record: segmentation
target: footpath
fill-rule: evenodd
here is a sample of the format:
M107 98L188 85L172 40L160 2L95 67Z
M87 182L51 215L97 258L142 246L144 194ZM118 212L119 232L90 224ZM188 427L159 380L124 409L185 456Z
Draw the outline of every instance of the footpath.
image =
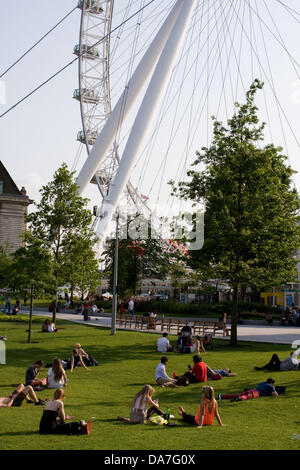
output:
M300 345L300 328L288 326L289 327L252 324L244 324L242 325L238 325L238 340L243 341L259 342L279 344L287 344L291 345L295 341L299 341ZM111 328L111 316L107 314L96 316L92 316L89 321L84 321L83 316L84 315L72 313L65 311L56 314L58 319L66 320L83 325L88 325L105 328ZM51 314L45 309L39 308L34 309L34 315L42 316L50 318ZM150 334L161 334L161 331L149 330L143 331ZM29 314L27 307L21 307L21 314ZM188 318L189 322L197 321L197 318ZM117 329L126 330L131 330L129 328L122 328ZM223 339L230 339L221 337ZM198 318L204 320L204 318ZM134 330L133 326L131 329ZM207 320L212 320L211 318Z

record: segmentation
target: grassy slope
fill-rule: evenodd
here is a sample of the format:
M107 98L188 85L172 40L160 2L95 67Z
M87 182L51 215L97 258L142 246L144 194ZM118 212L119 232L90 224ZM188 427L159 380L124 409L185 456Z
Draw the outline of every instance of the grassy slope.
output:
M221 402L219 406L222 419L228 426L221 429L217 424L200 430L189 426L170 428L147 425L131 426L115 421L117 415L129 416L129 404L133 396L145 383L153 384L154 369L160 358L154 347L156 335L131 332L119 332L112 338L107 330L59 321L60 331L52 335L37 333L33 336L35 343L26 345L26 324L0 323L0 335L7 334L7 366L0 365L0 396L5 396L12 390L11 383L24 382L25 368L36 359L50 360L56 355L62 358L67 358L72 347L78 340L102 365L88 371L78 368L72 374L68 373L69 380L65 402L66 412L81 420L96 417L91 436L40 436L37 431L43 408L23 403L21 408L0 409L0 449L135 449L156 450L231 449L300 449L300 441L291 439L292 433L300 433L300 395L299 388L300 372L272 373L278 384L288 385L287 394L276 399L263 398L241 403ZM290 353L287 346L253 343L242 343L238 349L232 350L226 342L218 341L214 351L205 354L205 360L212 367L230 367L240 375L235 378L225 378L213 384L217 393L242 391L245 386L254 386L270 374L252 371L254 365L266 362L274 351L284 358ZM186 388L174 389L163 389L155 387L162 408L168 406L178 419L177 407L182 403L189 413L196 412L202 385L195 384ZM172 371L183 372L191 361L191 356L170 353L168 370L171 376ZM41 398L50 397L53 391L48 390L38 394ZM34 324L34 331L40 329Z

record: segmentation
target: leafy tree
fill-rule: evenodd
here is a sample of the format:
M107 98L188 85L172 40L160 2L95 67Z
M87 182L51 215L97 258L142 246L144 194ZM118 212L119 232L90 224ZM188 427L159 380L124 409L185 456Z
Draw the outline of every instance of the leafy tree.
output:
M248 285L258 289L266 287L279 286L294 280L296 263L293 253L299 246L299 197L292 184L293 169L287 164L287 159L280 148L270 144L262 146L265 123L260 123L254 101L257 90L263 88L263 83L255 79L246 95L246 104L236 103L236 109L232 118L227 121L227 128L213 117L214 125L213 140L210 148L202 147L202 153L197 152L197 157L193 165L199 168L188 171L189 182L180 182L175 192L183 198L190 199L196 203L203 203L205 207L205 239L203 248L198 251L190 251L189 266L200 271L203 277L223 280L231 286L233 293L232 331L231 344L237 345L237 323L239 295L243 286Z
M83 300L84 296L87 291L95 291L99 283L99 263L93 248L95 240L89 237L88 238L78 237L75 236L66 246L64 252L64 264L65 283L71 286L71 301L73 301L73 296L74 290L78 290L81 294L81 300Z
M119 240L118 253L119 251L118 262L118 293L122 296L136 294L142 277L146 278L153 277L160 279L164 279L167 275L170 265L170 259L169 255L165 250L160 240L150 237L150 231L147 224L146 237L139 239L133 240L129 238ZM112 290L113 282L113 269L115 249L115 240L111 240L108 244L108 248L103 254L103 258L105 265L105 270L109 277L110 287ZM135 218L132 218L120 227L120 233L126 233L131 232L128 229ZM140 218L138 214L135 216Z
M36 210L27 216L27 221L34 236L38 238L42 242L44 247L50 250L52 258L54 278L54 287L52 293L56 296L58 287L64 284L66 279L65 266L65 261L69 251L69 246L74 239L78 240L81 238L84 240L93 239L94 235L90 229L92 218L90 210L86 207L88 200L79 196L78 191L78 187L74 179L74 173L69 171L65 163L55 173L53 179L46 185L41 188L41 200L36 206ZM72 266L77 270L82 268L76 262ZM56 304L53 313L53 319L54 323L56 319ZM72 277L69 271L69 277Z
M40 239L34 236L31 232L28 231L24 233L23 239L24 243L23 246L16 251L13 256L13 260L9 270L10 284L17 293L25 296L26 298L29 292L30 304L29 329L27 342L31 343L32 327L32 319L34 298L44 293L55 279L54 279L53 275L50 249L45 248Z
M9 268L12 261L11 255L9 254L7 249L6 246L0 246L0 288L8 287L9 286L8 282L8 274Z

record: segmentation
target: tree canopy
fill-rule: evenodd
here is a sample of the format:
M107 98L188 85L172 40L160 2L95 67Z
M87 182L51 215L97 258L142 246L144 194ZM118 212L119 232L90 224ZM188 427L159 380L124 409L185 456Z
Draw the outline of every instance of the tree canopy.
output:
M248 285L257 288L275 287L294 280L296 271L296 261L293 253L299 246L300 239L299 228L299 198L292 180L293 172L282 149L271 144L263 145L265 123L259 122L258 109L255 103L255 93L264 86L259 80L255 80L246 95L246 104L236 103L234 115L227 121L227 127L213 117L213 138L211 146L202 148L202 152L198 152L192 169L187 172L188 182L181 182L174 190L180 197L204 204L205 210L205 238L203 248L197 251L190 251L189 265L200 271L204 277L224 280L233 288L232 344L236 344L237 338L236 332L238 296L242 285Z

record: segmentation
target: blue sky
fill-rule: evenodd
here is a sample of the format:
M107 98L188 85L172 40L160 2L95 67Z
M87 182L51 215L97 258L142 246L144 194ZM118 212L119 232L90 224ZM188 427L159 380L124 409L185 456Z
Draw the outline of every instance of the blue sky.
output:
M57 168L65 161L71 168L79 145L76 141L76 134L81 128L81 122L78 102L72 99L73 90L78 87L77 78L77 62L54 80L0 120L0 158L19 187L25 186L30 197L38 200L38 189L50 179ZM1 13L0 22L0 42L1 46L0 73L77 4L72 0L44 2L36 0L12 2L0 0ZM4 110L74 57L73 48L78 41L79 31L80 11L78 8L62 25L3 78L6 90L6 104L0 104L0 112ZM265 31L269 57L278 95L297 136L299 135L300 115L300 81L296 72L300 70L295 62L293 67L290 60L269 32ZM277 0L272 0L267 3L272 10L283 39L296 60L300 64L299 39L300 27L282 7ZM125 70L117 72L118 65L130 50L132 35L117 50L112 67L112 88L118 92L125 83ZM277 113L275 102L271 103L272 97L266 87L266 92L270 100L270 118L272 122L272 135L276 144L283 143L283 139ZM290 160L293 168L300 171L299 149L285 122L284 124L286 137L288 142ZM141 192L148 194L155 179L155 173L161 162L153 157L152 163L149 167L146 180L141 188ZM188 159L189 164L193 159L195 150L206 144L207 130L204 123L196 135ZM162 127L163 136L156 147L155 154L159 154L164 145L168 146L167 134L171 127L171 118L167 118ZM176 142L172 156L173 160L168 160L168 167L161 181L165 189L167 179L171 177L176 158ZM114 25L121 21L122 14L118 10L123 10L130 2L126 0L116 0ZM249 46L244 46L241 56L241 65L245 70L249 70L250 64ZM210 100L212 112L220 88L221 77L215 81ZM91 184L85 196L92 198L91 205L99 203L98 190ZM192 73L187 81L181 97L183 103L188 101L188 91L191 87ZM158 4L167 11L175 1L157 0L153 7L153 13ZM275 30L265 8L260 12L271 29ZM299 7L297 0L285 0L286 4L296 9ZM135 0L130 10L132 14L143 2ZM162 12L152 29L154 34L163 17ZM258 47L263 57L263 42L258 38ZM265 120L263 108L263 94L259 98L259 103L262 107L262 116ZM133 177L138 182L142 164ZM300 174L295 176L296 186L300 188ZM241 86L238 91L238 98L242 99L243 91ZM146 33L139 40L138 46L142 46ZM83 164L84 156L82 156L78 168ZM229 83L227 97L231 96ZM185 124L189 119L187 114L184 118ZM264 64L267 70L268 65L265 57ZM236 4L242 5L241 0L237 0ZM255 0L251 0L251 5L255 6ZM226 57L222 63L225 68Z

